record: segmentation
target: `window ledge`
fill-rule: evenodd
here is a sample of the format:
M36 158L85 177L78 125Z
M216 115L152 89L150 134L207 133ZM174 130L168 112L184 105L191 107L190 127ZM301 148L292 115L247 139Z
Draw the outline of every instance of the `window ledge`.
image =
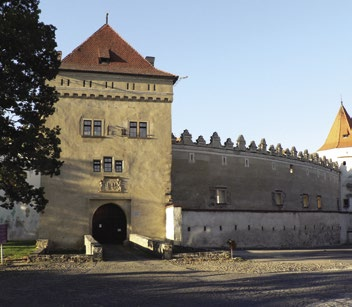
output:
M95 139L108 138L105 136L87 136L81 135L82 138L86 138Z

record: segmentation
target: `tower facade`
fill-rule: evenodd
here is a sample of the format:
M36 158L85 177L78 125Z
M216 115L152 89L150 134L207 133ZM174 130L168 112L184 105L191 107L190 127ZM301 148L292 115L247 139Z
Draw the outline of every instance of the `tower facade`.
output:
M61 171L61 175L55 178L41 178L49 202L42 217L39 228L39 238L48 238L54 248L77 248L83 246L83 235L91 234L100 242L119 243L127 239L131 233L161 238L165 238L165 206L169 201L171 190L171 105L173 98L173 84L177 81L177 76L155 69L152 57L144 58L135 50L106 23L96 32L66 57L62 61L59 74L52 83L56 88L60 96L54 115L49 118L47 126L61 126L61 158L64 162Z

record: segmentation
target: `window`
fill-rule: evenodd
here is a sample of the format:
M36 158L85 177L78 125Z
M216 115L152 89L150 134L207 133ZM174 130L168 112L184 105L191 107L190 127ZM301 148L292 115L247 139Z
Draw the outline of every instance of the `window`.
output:
M93 162L93 172L101 172L102 167L103 169L103 171L106 172L112 172L113 170L113 164L115 167L115 172L119 173L123 172L123 160L116 160L112 157L104 157L103 160L103 165L100 159L94 159Z
M135 137L143 138L147 138L148 134L147 133L147 122L130 122L129 125L129 137L130 137L137 138Z
M140 122L139 125L139 137L144 138L148 137L147 136L147 123L145 122Z
M309 206L309 195L307 194L303 194L301 195L302 199L302 202L303 208L308 208Z
M349 206L349 198L345 198L347 199L343 199L343 206L344 208L348 208Z
M84 120L83 123L83 135L86 136L90 136L91 134L92 123L91 120Z
M226 202L226 188L224 188L218 189L220 188L216 189L216 203L219 204L225 204Z
M188 158L189 163L195 163L195 154L193 153L189 153L189 160Z
M115 172L122 172L123 170L123 161L121 160L115 160Z
M272 198L273 204L279 206L283 206L285 198L285 193L283 191L279 190L274 190L276 191L272 192Z
M94 136L101 136L102 134L102 121L100 120L94 120Z
M322 199L321 195L317 195L317 199L316 197L317 201L317 207L318 209L322 209Z
M224 205L229 203L228 198L228 192L226 187L216 187L210 189L210 196L211 204L216 205Z
M130 122L129 132L129 136L132 137L137 137L137 122Z
M112 157L104 157L104 161L103 159L104 163L103 161L104 172L112 172Z
M93 172L100 172L101 170L101 161L99 160L93 160Z
M109 64L110 62L110 58L106 57L99 57L99 64Z
M84 120L83 121L83 136L102 136L103 132L102 125L103 127L103 121L101 120L91 120L86 119Z

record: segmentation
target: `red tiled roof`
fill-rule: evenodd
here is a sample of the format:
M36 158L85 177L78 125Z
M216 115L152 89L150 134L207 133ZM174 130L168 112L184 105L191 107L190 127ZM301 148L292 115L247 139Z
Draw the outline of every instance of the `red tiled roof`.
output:
M178 77L174 75L157 69L146 60L107 24L105 24L84 42L63 59L60 68L60 69L69 70L115 73L152 76L161 77L168 77L176 81Z
M324 144L318 151L329 150L329 149L340 148L352 147L352 121L349 115L342 104L340 108L326 140Z

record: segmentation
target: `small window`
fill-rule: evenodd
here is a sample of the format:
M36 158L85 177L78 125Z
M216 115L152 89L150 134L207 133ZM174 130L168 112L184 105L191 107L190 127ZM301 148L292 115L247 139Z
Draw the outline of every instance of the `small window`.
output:
M322 199L321 195L317 195L317 207L318 209L322 209Z
M220 188L216 189L216 203L219 204L225 204L227 203L226 198L226 192L227 194L226 188L224 188L218 189Z
M247 158L245 158L245 167L249 167L249 159Z
M279 190L274 190L276 191L272 192L272 200L274 205L279 206L283 206L285 198L285 193L283 191Z
M349 199L347 198L343 200L343 206L344 208L348 208L349 206Z
M104 157L104 161L103 165L104 169L104 172L112 172L112 157Z
M274 170L274 172L277 168L277 167L275 162L272 162L272 170Z
M121 160L116 160L115 163L115 172L122 172L123 170L123 161Z
M137 122L130 122L129 129L129 136L131 137L135 137L133 138L137 137Z
M147 138L147 123L145 122L140 122L139 125L139 137L143 138Z
M91 120L84 120L83 123L83 135L86 136L91 136L92 122Z
M193 153L189 153L189 160L188 158L189 163L195 163L195 154Z
M110 62L110 58L108 57L99 57L99 64L109 64Z
M210 200L212 205L224 205L229 203L228 198L228 192L226 187L216 187L210 189Z
M222 165L225 166L227 165L227 156L222 156Z
M94 120L94 136L101 136L102 134L102 121L100 120Z
M93 172L101 172L101 161L99 160L93 160Z
M301 195L302 199L302 202L303 208L308 208L309 206L309 195L307 194L303 194Z

